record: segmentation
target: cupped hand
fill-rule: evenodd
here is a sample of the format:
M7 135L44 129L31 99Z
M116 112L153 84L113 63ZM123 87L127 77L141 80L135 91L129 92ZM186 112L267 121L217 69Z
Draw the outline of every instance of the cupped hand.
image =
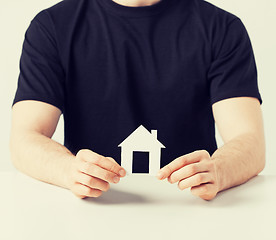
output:
M110 187L110 183L118 183L121 177L123 177L126 175L126 171L113 159L109 157L105 157L98 154L90 150L80 150L72 161L69 176L68 184L70 189L76 196L80 198L91 197L98 197L102 195L102 193L108 191Z
M162 168L158 173L157 176L158 179L162 180L167 178L169 182L173 184L178 182L178 189L183 190L191 187L191 193L205 200L210 200L214 198L217 194L219 190L219 184L215 161L211 159L211 158L208 152L204 150L199 150L186 155L181 156Z

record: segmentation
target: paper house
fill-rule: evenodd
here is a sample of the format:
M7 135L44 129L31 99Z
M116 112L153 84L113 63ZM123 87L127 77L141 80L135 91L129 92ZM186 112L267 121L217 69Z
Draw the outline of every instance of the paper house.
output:
M161 152L161 148L165 148L165 146L157 140L157 130L151 130L151 134L144 126L140 125L137 129L126 138L119 146L121 149L121 166L126 170L127 174L133 174L133 160L137 161L133 158L135 152L144 152L148 153L149 171L149 175L156 175L160 168Z

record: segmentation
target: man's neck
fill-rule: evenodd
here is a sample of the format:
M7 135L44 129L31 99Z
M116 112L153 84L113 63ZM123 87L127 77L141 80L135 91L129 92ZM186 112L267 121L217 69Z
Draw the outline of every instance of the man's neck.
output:
M149 6L155 4L160 1L162 0L111 0L121 5L126 6L132 7Z

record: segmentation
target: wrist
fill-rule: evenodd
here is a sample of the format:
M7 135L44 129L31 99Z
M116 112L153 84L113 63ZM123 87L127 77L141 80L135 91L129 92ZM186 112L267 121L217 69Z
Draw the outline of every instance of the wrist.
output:
M217 181L218 191L219 192L225 189L225 178L223 176L223 170L221 165L222 161L220 161L219 157L215 155L214 154L211 158L214 162L215 168L215 172Z
M73 155L67 156L69 157L64 158L64 170L62 176L63 174L63 184L65 188L70 189L72 184L73 174L76 161L76 157Z

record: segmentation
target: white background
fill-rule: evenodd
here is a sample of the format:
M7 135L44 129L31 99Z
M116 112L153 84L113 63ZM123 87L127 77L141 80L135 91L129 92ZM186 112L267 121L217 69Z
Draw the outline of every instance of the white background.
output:
M267 148L267 162L266 167L263 173L272 174L276 174L276 146L274 142L274 137L276 134L276 97L275 93L276 85L276 76L275 72L276 66L276 32L275 28L276 18L276 0L266 0L262 1L258 0L210 0L210 2L236 15L241 18L247 29L251 39L258 68L259 84L260 91L264 102L262 106L264 117ZM13 0L7 1L1 0L0 9L0 108L1 112L0 119L0 171L12 170L13 168L9 159L9 149L8 145L11 119L11 105L15 93L19 71L19 61L25 32L30 22L37 13L42 10L53 5L60 1L54 0ZM63 122L61 121L54 136L55 141L63 142ZM219 145L222 141L218 138Z

